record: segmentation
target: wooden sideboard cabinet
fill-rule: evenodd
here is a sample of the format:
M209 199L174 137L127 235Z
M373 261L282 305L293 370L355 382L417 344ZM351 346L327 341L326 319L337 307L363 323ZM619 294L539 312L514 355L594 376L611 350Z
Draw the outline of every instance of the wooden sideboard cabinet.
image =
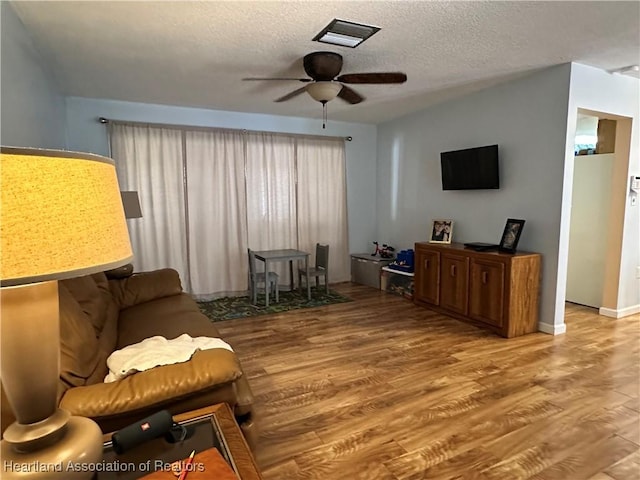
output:
M537 331L539 302L541 255L536 253L520 252L513 254L494 251L480 252L464 248L463 244L434 244L419 241L415 246L414 303L490 329L503 336L509 338Z

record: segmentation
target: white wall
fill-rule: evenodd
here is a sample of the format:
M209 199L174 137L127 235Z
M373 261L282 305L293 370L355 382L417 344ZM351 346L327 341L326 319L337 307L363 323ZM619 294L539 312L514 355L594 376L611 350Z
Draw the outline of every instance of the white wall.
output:
M507 218L525 219L526 223L520 241L519 250L539 252L543 258L540 320L542 329L550 333L562 333L564 329L564 311L556 311L556 295L564 162L567 133L567 108L569 97L570 65L566 64L541 71L521 79L484 90L378 126L378 239L400 248L409 248L417 241L425 241L432 218L447 218L455 220L453 242L477 241L498 243ZM482 191L442 191L440 165L440 152L490 144L499 144L501 189Z
M598 154L576 156L574 162L573 186L566 291L566 300L572 302L597 308L602 307L607 255L607 250L615 154Z
M98 122L98 116L120 120L197 126L231 128L264 131L336 136L352 136L353 140L346 143L348 223L349 227L349 247L351 252L366 251L375 238L376 226L376 143L377 128L373 125L333 121L329 118L326 130L321 129L321 120L314 119L222 111L106 100L68 97L66 101L66 114L68 130L68 148L74 150L109 155L109 149L106 126Z
M558 281L557 310L563 309L565 289L559 288L566 283L567 268L566 259L569 241L569 229L571 206L572 184L574 165L573 138L576 128L576 120L579 108L599 112L603 112L632 119L630 160L624 192L614 192L614 196L620 193L626 196L623 216L624 220L617 305L615 310L623 315L640 311L640 281L635 278L636 267L640 265L640 206L630 206L628 195L630 174L640 174L640 126L640 80L628 76L613 74L595 68L572 63L569 103L568 107L567 144L565 151L566 169L564 173L564 192L562 218L562 227L559 253L561 260L558 270Z
M0 138L3 145L16 146L65 149L65 125L64 98L60 93L51 73L44 64L25 28L7 1L0 2L1 38L0 70L1 124Z

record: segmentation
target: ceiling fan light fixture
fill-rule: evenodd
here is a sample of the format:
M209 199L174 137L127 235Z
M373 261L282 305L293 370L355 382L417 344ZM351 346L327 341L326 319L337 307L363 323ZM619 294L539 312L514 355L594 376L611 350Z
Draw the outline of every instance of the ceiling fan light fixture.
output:
M378 32L381 28L373 26L337 19L335 19L311 40L313 41L355 48L374 34Z
M328 81L321 81L317 82L311 83L306 87L309 95L317 101L323 103L333 100L339 94L342 89L342 85L340 83Z

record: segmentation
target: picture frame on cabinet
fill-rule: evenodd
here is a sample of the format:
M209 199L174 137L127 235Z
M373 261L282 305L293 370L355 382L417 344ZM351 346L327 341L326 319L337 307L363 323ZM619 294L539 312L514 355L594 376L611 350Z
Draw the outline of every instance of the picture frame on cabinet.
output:
M453 226L454 222L450 219L435 219L432 223L429 241L429 243L436 243L449 244L452 242L453 230Z
M499 251L510 253L515 253L526 220L508 218L499 245Z

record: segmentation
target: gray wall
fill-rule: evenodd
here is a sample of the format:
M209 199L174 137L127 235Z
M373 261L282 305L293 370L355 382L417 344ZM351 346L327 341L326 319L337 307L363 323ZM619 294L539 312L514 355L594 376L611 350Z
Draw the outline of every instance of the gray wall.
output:
M567 127L567 108L569 96L570 65L566 64L541 71L530 76L478 92L378 126L378 238L399 248L411 248L415 241L426 241L431 220L435 218L454 219L453 242L474 241L498 243L507 218L525 219L526 222L518 249L542 253L543 259L540 328L550 333L561 333L562 329L554 327L554 323L563 326L563 314L558 318L555 309L564 161ZM480 191L443 191L441 185L440 152L487 145L499 144L501 189Z
M353 140L346 143L349 244L351 252L367 250L374 239L376 228L376 126L333 121L329 118L326 130L321 129L321 120L304 118L242 113L117 101L68 97L66 114L69 136L68 145L69 149L109 155L109 148L106 127L97 121L98 116L121 120L184 125L228 128L305 134L339 136L352 136Z
M0 95L2 100L0 141L3 145L48 148L65 148L65 115L64 98L60 93L52 75L42 60L26 30L7 1L1 1L0 6L1 33L0 74Z

